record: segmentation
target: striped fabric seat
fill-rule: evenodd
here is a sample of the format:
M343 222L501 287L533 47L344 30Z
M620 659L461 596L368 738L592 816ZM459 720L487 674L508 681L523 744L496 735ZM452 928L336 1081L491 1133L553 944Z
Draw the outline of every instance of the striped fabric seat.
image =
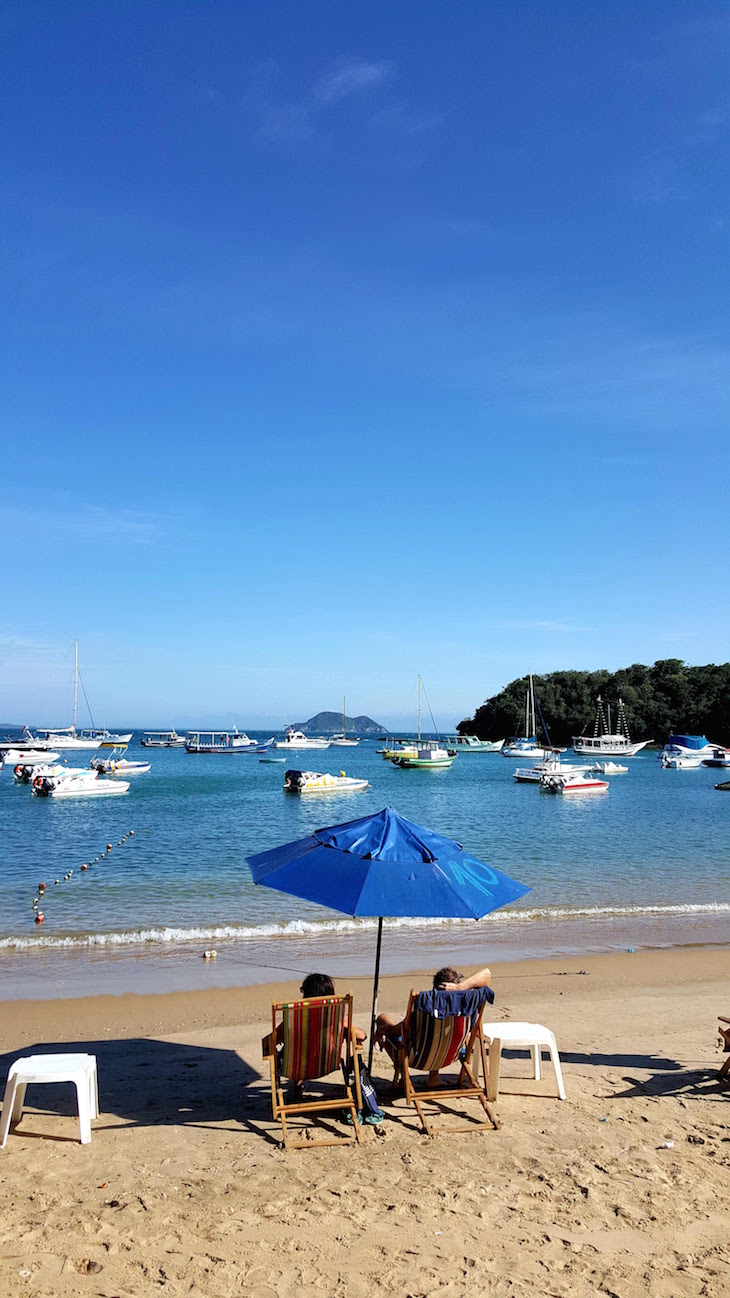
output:
M350 1126L343 1139L360 1143L358 1114L362 1107L358 1054L354 1028L352 993L342 996L314 998L296 1002L275 1002L272 1006L272 1030L262 1042L264 1057L269 1060L272 1098L272 1117L280 1120L286 1149L301 1149L342 1143L343 1137L335 1136L322 1140L314 1139L311 1130L305 1131L305 1139L293 1139L288 1124L291 1118L319 1119L321 1114L349 1113ZM283 1077L294 1083L314 1082L339 1071L342 1066L344 1075L338 1085L315 1088L317 1095L304 1096L298 1088L286 1094Z
M279 1067L283 1076L298 1081L324 1077L340 1068L346 1021L346 1001L342 998L331 997L284 1004L282 1012L283 1032L283 1048Z
M456 1016L449 1018L438 1018L416 1009L411 1014L408 1056L409 1067L422 1071L437 1071L450 1065L454 1062L465 1047L471 1030L471 1019L461 1016Z

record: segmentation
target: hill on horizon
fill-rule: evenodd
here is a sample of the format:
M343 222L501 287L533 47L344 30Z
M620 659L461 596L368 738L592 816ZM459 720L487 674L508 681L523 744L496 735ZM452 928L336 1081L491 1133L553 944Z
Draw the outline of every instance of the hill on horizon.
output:
M343 712L321 711L306 721L293 723L295 729L299 729L306 735L341 733L343 728ZM358 736L364 736L383 733L387 729L371 718L365 715L354 717L346 716L345 721L347 735Z

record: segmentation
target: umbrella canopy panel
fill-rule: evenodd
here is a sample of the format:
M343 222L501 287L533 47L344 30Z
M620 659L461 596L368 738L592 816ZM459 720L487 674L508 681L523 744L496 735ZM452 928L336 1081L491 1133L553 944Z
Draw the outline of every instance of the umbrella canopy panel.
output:
M530 889L466 853L458 842L416 825L387 808L377 814L317 831L308 837L248 858L255 882L355 917L463 918L477 919L528 893Z

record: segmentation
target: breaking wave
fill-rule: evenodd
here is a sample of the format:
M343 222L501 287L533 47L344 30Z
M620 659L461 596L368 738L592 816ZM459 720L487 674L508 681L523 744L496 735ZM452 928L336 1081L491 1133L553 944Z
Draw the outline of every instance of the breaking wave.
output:
M154 944L163 945L215 940L246 942L272 938L279 940L366 932L377 927L377 919L342 918L317 921L300 920L254 925L228 925L189 927L149 927L135 930L38 936L11 935L0 938L0 951L37 951L59 949L122 948ZM480 922L508 927L540 922L648 917L696 916L730 913L730 903L693 904L559 907L518 907L493 913ZM468 919L427 919L404 918L383 920L385 929L424 929L473 926L475 921Z

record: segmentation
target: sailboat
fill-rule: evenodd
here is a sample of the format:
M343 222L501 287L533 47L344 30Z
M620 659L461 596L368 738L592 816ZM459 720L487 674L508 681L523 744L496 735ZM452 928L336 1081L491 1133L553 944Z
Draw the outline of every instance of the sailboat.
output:
M649 740L635 742L631 741L623 700L619 697L616 730L612 733L610 704L607 707L607 717L604 711L603 700L599 694L597 701L597 708L593 736L573 736L573 749L576 754L592 756L616 756L633 757L648 744Z
M330 743L335 746L357 746L360 741L356 738L348 738L346 734L346 699L343 695L343 710L342 717L343 725L342 732L331 736Z
M40 739L54 748L80 750L94 750L100 747L112 748L119 744L128 743L131 739L133 733L113 735L107 730L96 729L93 720L87 697L86 701L93 728L79 731L76 726L77 714L79 671L78 638L75 643L73 710L73 723L71 727L39 728L37 732ZM85 698L86 692L82 682Z
M503 757L514 758L521 758L544 759L548 754L558 751L551 746L545 747L538 743L536 735L536 707L532 672L530 673L525 705L525 735L521 737L513 737L506 741L501 750Z
M392 757L393 764L403 768L418 768L441 769L450 767L457 756L457 750L441 746L436 725L427 695L426 700L437 737L435 742L421 739L421 691L425 692L420 674L418 674L417 739L415 751L406 749Z

